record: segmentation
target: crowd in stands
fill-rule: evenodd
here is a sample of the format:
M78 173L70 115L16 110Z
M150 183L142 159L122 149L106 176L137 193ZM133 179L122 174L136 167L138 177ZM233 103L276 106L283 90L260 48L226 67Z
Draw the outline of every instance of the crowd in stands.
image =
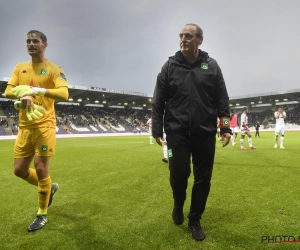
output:
M9 118L4 117L2 119L1 117L0 126L8 127L9 126L8 119Z
M93 126L97 126L99 124L113 126L125 125L134 128L137 126L145 127L145 125L150 116L150 111L129 109L106 108L102 107L101 108L76 106L56 105L57 124L69 126L73 124L79 127Z
M19 112L18 111L14 109L14 105L13 101L9 100L10 101L1 101L0 104L0 126L4 127L2 128L7 128L11 126L12 133L15 134L15 133L18 129L18 116Z
M287 115L287 122L291 123L300 124L300 107L298 106L290 110L288 110Z
M125 127L126 132L140 133L140 130L136 128L143 128L142 132L146 132L146 123L151 115L151 111L149 110L109 108L101 107L91 107L72 105L64 105L56 104L55 109L56 109L57 125L58 127L62 127L65 131L69 131L70 127L74 126L82 128L93 126L94 127L104 126L112 131L119 126ZM12 131L17 131L18 127L18 111L15 110L12 101L0 101L0 126L4 127L11 127ZM249 122L249 127L254 126L258 121L262 126L262 128L268 128L270 125L275 124L274 114L275 110L269 109L254 111L250 109L248 114ZM300 126L300 104L298 105L290 105L283 108L287 114L286 123L294 123ZM240 118L242 111L236 111L236 112Z

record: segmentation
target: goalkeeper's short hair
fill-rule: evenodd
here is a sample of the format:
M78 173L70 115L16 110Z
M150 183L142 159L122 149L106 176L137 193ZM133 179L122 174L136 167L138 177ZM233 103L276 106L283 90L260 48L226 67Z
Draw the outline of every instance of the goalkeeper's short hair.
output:
M27 36L35 34L36 35L41 39L44 43L47 42L47 38L45 34L43 32L36 30L30 30L27 34Z

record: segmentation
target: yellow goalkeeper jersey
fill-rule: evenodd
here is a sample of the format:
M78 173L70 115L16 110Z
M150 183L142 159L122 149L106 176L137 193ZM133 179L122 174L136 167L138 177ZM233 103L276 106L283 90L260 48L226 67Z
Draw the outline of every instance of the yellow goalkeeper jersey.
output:
M11 78L8 83L14 87L20 85L26 85L43 88L50 89L56 89L62 87L68 87L68 83L62 68L47 59L45 62L39 63L34 63L31 61L17 64L14 70ZM38 120L28 121L25 111L21 108L19 115L19 127L22 128L52 127L55 128L56 126L56 122L54 106L55 100L50 98L36 96L32 97L34 104L41 106L46 110L43 117Z

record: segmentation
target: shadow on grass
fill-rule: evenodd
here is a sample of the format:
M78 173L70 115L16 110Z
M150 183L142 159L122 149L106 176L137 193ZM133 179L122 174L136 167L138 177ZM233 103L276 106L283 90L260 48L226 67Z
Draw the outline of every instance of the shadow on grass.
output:
M113 235L109 233L110 229L102 227L101 212L100 212L102 206L98 203L80 204L77 203L67 204L68 208L65 206L55 206L51 212L51 223L49 223L47 230L52 230L62 235L65 240L65 243L56 249L74 249L75 245L77 249L127 249L127 247L123 247L118 244L118 241L110 239L109 235ZM95 211L99 211L96 215ZM106 221L103 226L107 224Z
M245 215L244 213L240 213L237 211L233 211L229 209L224 208L212 207L208 207L204 213L203 218L201 221L201 225L204 231L207 235L207 241L211 241L215 244L223 245L229 248L240 249L253 249L250 247L255 245L259 242L252 233L253 233L251 229L247 228L247 224L243 222L249 219Z

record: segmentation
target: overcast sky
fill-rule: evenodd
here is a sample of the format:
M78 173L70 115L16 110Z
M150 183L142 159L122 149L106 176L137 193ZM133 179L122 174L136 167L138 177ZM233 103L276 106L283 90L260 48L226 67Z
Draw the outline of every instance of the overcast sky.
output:
M0 0L0 76L11 76L14 67L18 62L31 60L27 53L25 41L27 32L33 28L45 33L48 38L48 47L46 51L46 57L62 67L65 71L69 84L110 88L129 91L136 91L152 95L156 81L156 77L165 61L179 50L179 33L186 23L196 23L204 30L204 41L200 48L205 51L218 62L222 70L230 97L260 93L299 89L300 55L300 0L294 0L148 0L4 0Z

